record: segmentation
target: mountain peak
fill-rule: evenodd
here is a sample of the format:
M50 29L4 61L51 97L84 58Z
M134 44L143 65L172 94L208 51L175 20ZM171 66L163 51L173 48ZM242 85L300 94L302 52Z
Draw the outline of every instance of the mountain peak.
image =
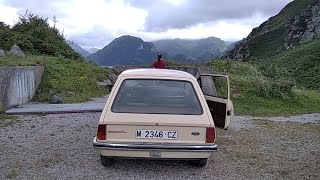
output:
M158 52L153 44L149 42L145 42L140 38L128 35L124 35L126 36L121 36L115 39L101 50L96 53L89 56L89 59L93 60L96 63L100 65L134 65L151 64L152 62L160 52Z

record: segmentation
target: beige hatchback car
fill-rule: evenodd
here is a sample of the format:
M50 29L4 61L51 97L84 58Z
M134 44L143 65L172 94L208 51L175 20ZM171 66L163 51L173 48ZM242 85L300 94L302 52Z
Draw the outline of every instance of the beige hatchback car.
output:
M174 70L156 69L135 69L133 70L127 70L120 74L110 94L98 123L97 134L93 141L93 146L100 150L100 158L102 165L109 166L113 164L115 158L139 158L162 159L177 159L190 160L197 165L202 167L207 164L207 160L211 153L217 151L217 146L215 143L216 134L215 127L226 129L228 128L233 117L233 105L230 99L230 92L228 76L207 74L200 75L198 79L186 72Z

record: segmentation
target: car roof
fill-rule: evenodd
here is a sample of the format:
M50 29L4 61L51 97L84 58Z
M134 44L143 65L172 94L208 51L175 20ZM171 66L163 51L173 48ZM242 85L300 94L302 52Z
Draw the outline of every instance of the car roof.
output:
M194 76L189 73L182 71L178 70L164 69L146 68L142 69L132 69L123 71L120 75L121 76L127 76L125 77L132 76L136 76L155 77L170 77L175 78L173 77L186 78L191 78L191 79L195 78Z

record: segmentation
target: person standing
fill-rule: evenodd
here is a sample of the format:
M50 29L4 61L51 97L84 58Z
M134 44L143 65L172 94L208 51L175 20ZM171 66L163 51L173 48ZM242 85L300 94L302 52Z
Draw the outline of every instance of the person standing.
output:
M166 65L165 64L164 60L162 59L162 55L160 54L159 53L157 59L153 62L152 66L153 68L164 69Z

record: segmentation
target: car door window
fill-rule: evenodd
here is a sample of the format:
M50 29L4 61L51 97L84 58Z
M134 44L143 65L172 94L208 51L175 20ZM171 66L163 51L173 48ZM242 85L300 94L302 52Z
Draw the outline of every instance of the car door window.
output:
M226 99L228 98L228 82L225 76L209 76L203 75L205 76L200 76L199 80L198 78L198 83L199 83L201 88L204 95L216 97Z

